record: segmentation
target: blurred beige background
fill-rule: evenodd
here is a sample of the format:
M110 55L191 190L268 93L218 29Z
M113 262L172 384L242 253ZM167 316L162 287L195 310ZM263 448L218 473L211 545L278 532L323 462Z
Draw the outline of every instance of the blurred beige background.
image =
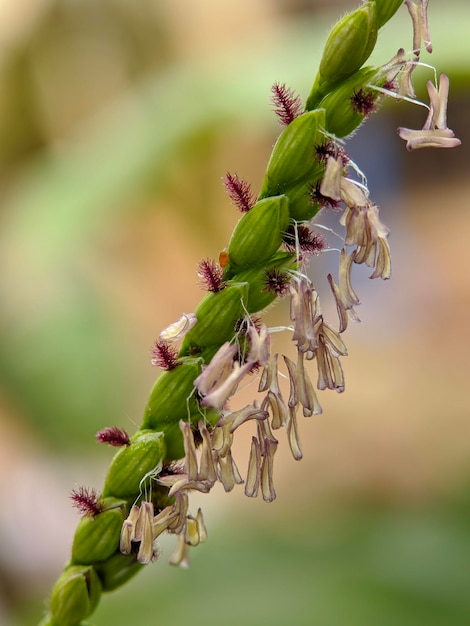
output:
M0 263L0 424L4 435L0 440L0 624L35 625L50 587L66 560L77 517L67 496L77 484L100 486L112 452L96 445L93 436L102 426L116 424L132 432L138 426L146 397L156 375L149 362L149 348L162 328L196 306L202 294L197 285L197 262L204 257L218 257L238 217L223 192L222 175L235 171L259 188L270 150L279 130L269 106L269 88L276 79L307 95L329 25L352 3L275 0L143 0L137 3L124 0L2 0L0 7ZM298 464L289 456L283 432L275 470L278 499L271 505L218 491L202 499L211 540L196 551L190 573L171 570L164 557L138 580L105 600L95 619L101 626L132 620L136 626L168 622L268 624L360 625L377 624L466 624L470 621L468 491L470 466L469 333L470 276L466 241L470 231L468 166L469 42L464 33L470 14L466 3L434 1L429 9L435 52L425 59L452 76L449 125L464 142L457 150L408 154L394 131L398 125L420 127L426 112L394 101L362 128L350 145L350 154L368 176L370 187L392 232L393 278L385 284L369 280L361 267L354 274L362 324L350 326L345 338L350 354L343 362L347 386L344 394L322 393L323 415L300 422L304 459ZM405 7L384 32L373 59L385 63L399 47L412 45ZM311 274L318 283L329 319L336 320L324 277L338 263L335 252L312 259ZM267 314L271 325L288 324L287 308L283 303ZM251 433L239 437L237 463L245 467ZM293 355L287 335L276 335L278 351ZM338 216L327 214L318 221L333 228ZM433 74L423 68L418 76L423 84Z

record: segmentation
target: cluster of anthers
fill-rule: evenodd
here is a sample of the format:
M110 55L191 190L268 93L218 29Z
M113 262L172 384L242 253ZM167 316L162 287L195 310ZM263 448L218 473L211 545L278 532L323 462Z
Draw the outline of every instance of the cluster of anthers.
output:
M347 349L340 335L347 327L348 317L358 320L353 307L360 302L351 285L351 263L365 263L375 267L373 277L389 278L390 274L390 258L387 240L388 231L379 220L377 207L368 200L365 187L346 178L344 172L345 152L333 149L329 142L318 151L323 155L328 152L325 176L321 188L321 195L334 201L342 201L346 207L341 219L346 228L345 245L356 246L352 252L341 251L338 286L330 274L329 279L336 302L340 320L338 332L324 320L320 307L319 296L311 280L304 272L310 252L319 252L326 244L306 226L298 223L286 237L286 248L297 248L297 269L275 276L267 275L265 284L279 295L290 294L290 330L297 349L296 361L282 355L289 381L289 397L284 399L279 383L278 354L271 355L271 333L278 329L269 329L255 318L245 317L233 343L225 342L195 380L194 385L201 409L216 409L221 416L214 428L202 418L195 429L186 421L180 421L185 453L184 461L173 463L156 478L156 483L168 489L168 496L175 500L155 516L151 501L142 501L140 507L134 505L122 528L120 551L128 555L139 543L137 559L146 564L158 554L155 541L164 530L177 535L177 547L169 561L174 564L187 565L188 548L206 540L206 531L201 510L194 518L188 511L188 492L192 490L207 493L218 480L228 492L237 484L245 483L245 495L255 498L260 491L265 501L270 502L276 497L273 481L273 459L279 442L272 432L285 427L293 458L302 459L297 423L297 413L300 406L305 417L320 414L322 410L305 362L315 360L317 367L316 388L343 391L345 386L340 357L347 355ZM177 353L169 343L181 337L197 323L194 314L184 314L180 319L162 332L154 347L152 362L168 369L177 366ZM235 431L248 420L255 420L257 433L253 436L245 481L233 458L231 450ZM233 413L226 409L244 377L260 370L258 391L263 398ZM199 273L202 283L210 290L222 289L221 273L214 262L206 260L200 263Z
M168 489L168 497L174 501L155 515L152 502L145 501L133 506L122 528L120 549L126 555L138 547L138 561L148 563L158 555L157 539L164 530L177 535L177 545L169 563L188 566L188 548L206 540L207 534L201 509L195 516L190 515L188 493L193 490L207 494L218 480L227 492L244 482L246 496L256 497L260 491L265 501L270 502L276 497L273 481L273 459L279 442L272 432L285 427L293 458L302 459L296 416L300 406L305 417L320 414L322 410L305 362L315 360L317 367L317 388L343 391L345 386L340 357L347 355L347 349L340 335L346 328L349 320L359 321L354 308L360 301L351 284L352 263L373 267L372 278L388 279L392 273L387 227L380 221L378 207L370 200L364 177L361 182L347 176L349 168L358 171L342 149L329 139L318 150L318 158L326 161L322 182L312 192L312 201L326 206L345 207L339 221L345 229L344 244L339 257L338 284L330 274L328 280L336 303L339 319L338 332L326 322L321 312L318 294L311 280L304 272L309 253L321 251L325 243L304 224L295 224L285 238L286 248L297 250L298 269L286 273L266 276L267 289L271 287L281 296L290 293L290 329L297 349L296 361L282 355L289 381L289 397L285 401L279 385L278 354L270 355L270 329L248 316L244 321L244 335L250 350L242 350L237 343L224 343L194 382L201 409L210 408L221 412L215 428L201 419L194 431L189 422L180 421L185 453L184 462L174 462L156 478L156 483ZM445 108L447 99L448 79L442 76L439 91L430 82L428 86L431 102L428 119L422 132L399 128L399 135L407 140L409 149L430 145L458 145L459 141L446 126ZM163 331L154 348L153 363L169 369L177 365L177 354L166 340L180 339L197 321L193 314L184 314L180 320ZM257 433L253 436L245 481L233 458L231 450L235 431L248 420L255 420ZM261 369L258 392L265 394L261 400L233 413L225 409L245 376ZM203 260L199 269L200 282L209 290L215 292L224 288L222 268L214 261ZM239 205L249 205L249 187L236 176L227 175L226 182L232 197L241 198Z
M424 107L428 110L428 116L422 129L397 128L399 136L406 141L406 146L409 151L422 148L451 148L459 146L461 142L447 125L447 107L449 87L449 79L445 74L440 75L438 88L431 80L426 82L430 103L427 105L417 100L415 91L412 82L412 74L419 65L429 66L420 62L421 49L423 45L427 52L431 53L433 48L430 36L427 11L429 0L422 0L417 4L411 0L404 0L413 24L413 58L406 61L404 49L399 50L391 65L402 65L399 75L399 82L396 89L381 89L385 94L400 99L406 100Z
M289 382L289 397L284 399L279 383L279 354L271 354L270 335L275 332L248 315L234 332L234 340L223 344L194 381L194 389L201 411L201 418L196 427L188 421L180 421L185 453L184 460L173 462L155 476L155 483L167 492L168 505L155 514L151 497L133 505L122 527L120 549L125 555L138 550L137 560L146 564L158 555L157 539L165 530L177 536L177 546L169 561L184 566L188 564L188 548L206 540L207 534L201 509L194 516L189 513L189 492L193 490L207 494L218 480L228 492L237 484L245 483L245 495L255 498L260 491L265 501L270 502L276 497L273 481L273 459L279 442L273 432L285 427L290 448L296 461L302 458L296 416L300 407L305 418L323 412L305 362L315 361L317 368L316 388L343 391L345 384L340 358L348 354L341 336L350 320L359 321L354 308L360 302L351 284L351 269L354 262L373 268L372 278L388 279L392 273L387 227L380 221L378 208L370 199L365 178L333 137L325 136L325 142L316 148L317 159L324 164L324 173L320 182L311 190L311 201L323 207L344 208L339 221L345 230L344 241L339 257L338 284L330 274L328 280L335 300L339 318L338 332L326 322L321 311L318 293L305 271L309 255L323 251L326 242L305 223L293 223L283 238L287 250L296 252L296 269L266 272L265 287L280 297L290 295L290 324L284 328L291 331L298 352L295 362L282 354ZM419 5L406 0L414 25L413 60L406 60L403 49L381 71L391 76L382 88L370 85L372 91L426 106L429 112L423 130L397 129L410 150L423 147L453 147L461 143L447 126L446 113L449 82L445 75L441 75L439 87L428 81L429 106L417 102L410 76L418 64L422 40L427 50L431 50L426 16L427 2L421 1ZM180 319L162 332L153 349L152 363L168 370L178 366L178 353L172 345L197 323L195 314L184 314ZM256 423L245 480L241 476L231 451L235 431L250 419ZM263 394L262 399L233 412L226 409L244 377L260 370L258 392ZM282 123L287 125L301 113L301 102L285 86L276 84L273 88L275 109ZM248 183L236 175L226 174L225 186L234 204L243 212L248 212L256 201ZM214 261L205 259L199 266L200 283L209 291L218 292L225 288L223 267ZM365 116L374 110L374 98L369 104L365 93L355 95ZM203 418L205 409L216 410L220 417L214 427Z

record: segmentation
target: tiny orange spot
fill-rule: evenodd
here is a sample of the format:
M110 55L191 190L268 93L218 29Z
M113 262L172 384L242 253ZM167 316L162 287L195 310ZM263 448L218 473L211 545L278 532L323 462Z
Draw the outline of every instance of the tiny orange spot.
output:
M219 255L219 263L222 268L225 268L227 265L229 260L229 256L227 252L226 251L222 251Z

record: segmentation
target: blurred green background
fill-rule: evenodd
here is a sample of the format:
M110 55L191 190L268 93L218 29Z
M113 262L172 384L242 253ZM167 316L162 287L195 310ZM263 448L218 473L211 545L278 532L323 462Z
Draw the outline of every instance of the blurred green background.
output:
M0 4L0 427L0 623L9 626L36 625L49 590L66 560L78 515L71 509L68 494L79 483L99 488L112 452L94 443L95 432L107 424L135 430L156 372L149 364L149 348L161 329L195 307L202 294L197 285L197 261L219 256L238 217L224 194L221 178L228 170L250 179L257 190L279 127L269 109L269 89L274 80L285 82L305 96L312 82L328 27L352 3L305 0L3 0ZM300 423L304 460L296 464L284 448L277 453L275 472L278 499L270 505L244 498L241 490L195 498L204 508L210 541L192 552L192 566L187 572L166 565L172 541L163 541L163 557L123 589L104 598L92 622L102 626L130 623L141 626L164 623L204 625L457 626L470 624L470 370L468 316L470 293L468 250L470 181L468 177L470 14L468 2L435 0L429 9L435 52L422 58L451 76L449 125L464 142L457 150L408 153L395 133L396 126L422 127L426 112L407 104L390 103L352 139L349 152L365 172L384 221L390 226L395 275L387 284L369 280L364 270L355 273L362 323L347 329L346 393L322 395L324 414ZM384 30L373 58L380 64L412 40L405 7ZM312 272L330 319L335 320L324 276L338 264L334 251L312 261ZM272 325L287 324L287 308L283 304L268 313ZM250 436L239 436L236 460L245 467ZM337 215L327 214L319 221L338 230ZM277 349L292 356L288 339L279 336ZM416 72L423 84L433 73L422 68Z

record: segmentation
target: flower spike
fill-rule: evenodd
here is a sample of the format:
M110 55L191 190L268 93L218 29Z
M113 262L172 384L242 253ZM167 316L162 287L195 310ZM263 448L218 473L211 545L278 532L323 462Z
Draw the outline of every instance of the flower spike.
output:
M276 450L286 440L295 461L303 458L297 416L309 417L323 413L316 390L344 391L345 381L342 360L348 353L343 337L350 320L360 321L354 309L360 304L352 283L352 266L363 265L372 268L371 278L391 278L389 233L369 192L366 177L345 152L344 143L379 106L386 95L427 107L428 113L422 130L397 129L409 150L425 147L455 147L461 143L447 126L448 77L442 73L438 86L428 81L429 107L417 101L410 76L418 64L422 43L431 52L427 12L428 0L405 0L413 23L413 52L407 54L401 46L391 60L378 67L367 65L380 29L395 15L404 0L364 0L359 7L340 19L329 34L304 111L299 98L283 84L274 83L271 101L284 128L274 144L258 196L238 174L225 174L225 190L241 214L228 243L220 248L219 262L205 257L198 265L199 284L207 291L194 313L185 314L161 331L152 349L152 364L162 369L152 389L139 429L131 436L117 426L100 430L96 440L116 448L101 493L81 486L70 497L82 515L73 540L71 558L54 587L43 626L77 626L88 622L103 592L114 590L159 556L158 538L165 532L175 537L175 548L169 559L170 563L188 568L189 552L207 539L207 530L201 508L194 515L189 506L194 492L209 493L218 482L228 493L244 482L245 495L271 502L276 498L274 479ZM332 326L325 318L320 305L321 265L314 256L327 248L331 256L339 255L339 269L327 277L340 322ZM269 327L261 320L265 309L288 296L290 301L283 325ZM234 443L240 432L253 429L246 474L239 470ZM278 354L273 348L277 331L291 332L293 358ZM332 229L321 224L322 212L333 207L339 226ZM254 393L250 404L238 393Z

